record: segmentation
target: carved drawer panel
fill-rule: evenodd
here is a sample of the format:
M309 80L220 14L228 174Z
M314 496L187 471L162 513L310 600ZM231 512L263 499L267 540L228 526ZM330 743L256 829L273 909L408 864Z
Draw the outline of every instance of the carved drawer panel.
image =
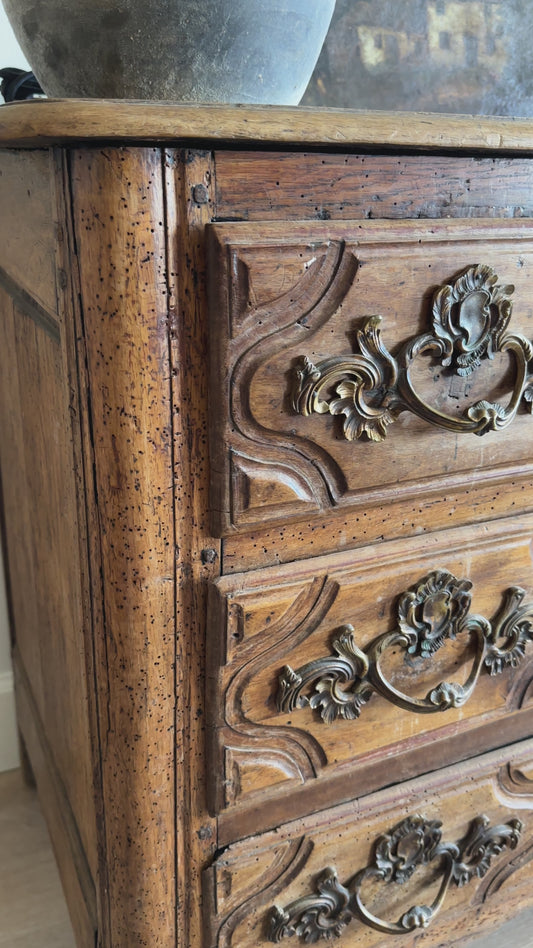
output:
M465 938L511 916L530 884L530 861L533 856L533 743L528 741L401 785L282 826L275 831L229 846L205 874L208 937L205 945L248 948L275 943L294 946L325 939L344 948L382 948L463 944Z
M359 223L218 224L210 227L211 334L212 338L211 411L212 505L215 531L223 535L324 514L350 514L351 545L449 525L451 515L456 524L511 513L533 481L531 458L533 379L533 229L528 222L455 221Z
M398 541L366 549L219 579L212 589L209 609L211 738L214 780L210 783L212 810L236 810L229 836L250 820L253 827L286 813L287 789L291 788L290 806L303 813L314 805L312 793L331 803L422 771L430 756L434 767L527 735L533 671L533 572L531 558L532 515L518 519L446 531L414 541Z

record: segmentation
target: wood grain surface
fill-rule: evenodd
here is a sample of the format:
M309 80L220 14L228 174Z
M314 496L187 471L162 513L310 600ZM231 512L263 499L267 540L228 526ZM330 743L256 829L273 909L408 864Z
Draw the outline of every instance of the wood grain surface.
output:
M91 865L96 869L96 856L90 751L87 743L88 715L83 643L80 639L82 625L77 536L72 527L76 519L68 409L60 348L21 311L15 310L12 365L18 376L10 388L11 404L7 395L1 401L5 413L2 429L6 435L11 428L14 437L3 442L3 449L14 451L17 441L15 430L23 441L23 458L3 457L6 473L3 483L7 539L10 551L8 565L11 581L16 644L31 683L39 713L52 747L56 765L68 790L68 796L77 815ZM62 681L62 669L70 670Z
M10 603L19 726L30 754L47 820L52 829L61 877L69 898L73 924L80 945L93 946L97 924L96 888L97 850L88 689L86 671L77 499L70 388L68 377L58 260L56 256L57 222L54 164L47 151L16 156L8 153L0 178L6 199L2 221L4 250L0 309L3 359L0 405L1 418L2 514Z
M461 155L441 155L433 153L421 161L418 155L388 154L385 143L381 146L379 159L363 152L338 154L323 149L320 154L277 151L271 153L217 149L215 155L216 181L216 217L222 220L336 220L476 218L532 217L532 168L528 159Z
M57 212L55 207L52 157L49 148L22 155L13 151L3 151L1 158L0 191L3 243L0 279L11 278L10 288L24 294L46 310L45 318L58 317L56 269Z
M173 523L175 548L176 726L177 885L178 946L201 944L203 924L201 884L201 869L210 862L217 847L217 826L207 812L208 773L205 746L206 715L205 710L206 646L211 631L207 625L206 606L208 586L221 570L221 543L211 535L208 512L209 468L206 455L208 438L208 381L207 374L208 344L204 228L211 215L212 159L210 153L168 150L165 154L167 269L171 355L173 482Z
M281 567L221 578L211 599L208 625L214 631L209 651L213 666L208 713L214 732L212 736L213 769L216 776L210 785L212 805L217 809L238 809L243 823L254 819L257 829L278 816L280 807L287 813L323 808L327 800L351 796L354 772L358 774L358 790L368 787L374 765L374 789L419 766L424 753L432 768L450 763L445 756L454 746L446 740L454 736L459 747L468 743L468 733L475 730L479 748L501 745L501 727L509 727L513 718L516 738L527 736L531 721L533 648L528 648L521 664L491 676L485 667L470 698L460 707L426 713L396 706L392 697L374 693L357 718L325 718L305 701L284 709L279 707L280 681L288 665L296 674L309 663L330 657L330 667L321 674L325 697L339 664L333 643L350 624L357 647L364 650L383 633L399 627L398 602L407 590L418 588L436 569L473 582L470 615L497 616L506 589L512 586L529 587L525 595L533 613L531 544L532 516L480 526L449 530L426 537L366 548L358 554L335 554ZM379 665L396 690L412 698L423 698L443 681L465 683L475 663L476 635L463 632L426 658L412 656L398 642L382 652ZM348 673L339 677L341 692L349 692ZM288 792L305 786L308 791L288 799ZM301 693L308 697L315 692L311 685Z
M72 157L73 209L74 230L79 256L83 339L91 388L83 407L88 469L94 471L94 489L97 499L98 533L92 537L102 569L101 604L94 618L105 843L108 878L109 944L166 946L175 942L175 823L174 792L175 730L174 707L175 658L174 625L174 553L171 508L172 464L164 215L161 164L157 150L77 151ZM95 585L101 582L98 569L94 576Z
M514 285L511 329L533 338L532 128L528 122L263 108L180 107L169 104L47 101L0 108L0 144L4 144L5 254L0 260L2 473L20 719L55 839L80 947L97 935L99 948L244 948L265 943L265 913L279 897L286 904L309 889L322 866L337 865L343 881L364 865L374 839L407 812L431 806L453 841L481 811L497 821L531 809L531 748L506 748L531 734L531 660L492 678L484 673L465 707L421 720L375 695L356 722L341 720L330 729L309 706L282 712L274 698L284 664L297 668L326 656L338 627L351 622L363 646L394 624L396 598L434 568L473 580L473 611L493 619L506 589L518 584L531 594L531 416L521 410L508 428L479 437L434 429L416 415L402 413L381 444L345 441L335 416L290 410L289 395L294 364L305 355L316 361L353 354L361 319L381 313L385 346L395 351L426 328L435 290L478 261L493 267L502 285ZM514 863L455 893L442 920L409 942L435 948L499 923L531 898L528 835ZM497 352L462 389L426 363L416 383L432 404L453 403L456 416L473 398L509 399L516 369L508 355ZM422 693L442 678L463 680L473 649L461 638L436 651ZM408 693L420 687L421 663L394 653L386 667ZM383 945L354 925L346 945ZM20 263L27 239L31 268Z
M360 111L344 109L320 109L297 107L198 105L177 105L169 103L108 100L80 100L68 99L12 103L0 107L0 144L22 147L40 147L51 144L90 142L139 142L212 147L226 143L247 146L284 143L299 147L346 150L359 146L378 147L390 149L435 149L446 152L465 150L494 153L525 154L533 152L533 125L527 119L454 116L426 113Z
M75 948L75 940L54 858L54 854L35 788L25 785L21 770L0 773L0 822L2 838L2 847L0 855L0 875L2 891L0 945L4 948L33 948L38 945L42 948Z
M214 916L207 945L248 947L271 944L267 930L273 906L285 909L295 899L315 894L318 876L330 866L344 885L372 861L372 850L380 835L388 833L404 818L415 813L442 823L443 842L459 842L467 831L470 822L483 813L494 826L517 818L524 824L517 850L505 850L493 859L486 875L461 887L450 887L441 914L432 920L427 929L402 934L402 943L412 948L416 945L462 945L467 937L492 928L513 915L530 883L531 861L533 857L531 808L533 763L531 741L441 771L430 778L415 780L333 809L322 811L307 819L282 825L274 833L256 836L227 848L205 876L213 900ZM409 884L362 888L362 897L377 916L393 922L413 904L429 904L437 893L443 866L437 861L416 872ZM399 936L380 933L355 920L339 932L345 948L394 948ZM297 936L282 938L279 943L296 946L303 943Z
M54 852L78 948L93 948L97 936L98 926L97 898L94 877L88 862L83 840L91 826L80 821L78 812L73 811L68 794L68 789L54 763L54 748L49 742L34 701L31 684L25 673L21 658L15 648L13 659L16 687L17 719L31 765L43 810L54 846ZM87 753L87 742L81 745L82 753Z
M529 452L531 417L525 408L504 431L490 432L481 438L469 433L448 431L406 411L380 443L343 437L342 418L315 413L306 417L294 409L293 394L297 369L306 357L314 366L334 357L348 357L359 351L356 333L374 313L382 317L381 341L392 354L408 341L430 331L433 300L439 287L453 282L464 269L480 261L492 267L501 282L514 284L513 327L530 340L533 326L530 289L533 270L533 233L528 222L438 222L422 225L412 221L374 223L216 224L212 230L213 289L211 330L213 339L212 387L216 395L212 415L212 439L214 529L225 535L304 517L295 538L316 515L341 509L353 513L351 536L343 542L352 544L440 528L486 515L487 488L492 496L492 515L511 513L525 482L530 483ZM455 418L481 399L508 404L516 368L503 352L470 376L467 383L441 369L432 359L421 359L411 370L413 385L423 402ZM507 490L499 490L494 482L505 475ZM405 516L417 499L410 524ZM290 559L294 548L282 545ZM450 504L449 491L458 499Z

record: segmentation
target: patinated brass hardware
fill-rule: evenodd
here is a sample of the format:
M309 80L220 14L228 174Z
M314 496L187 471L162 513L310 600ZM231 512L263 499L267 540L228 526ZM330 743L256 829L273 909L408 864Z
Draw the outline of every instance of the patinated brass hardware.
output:
M488 818L482 815L473 820L465 837L457 843L442 843L441 822L415 814L403 820L389 833L378 838L375 844L373 862L355 875L346 885L341 884L334 868L326 868L316 880L316 892L295 900L284 909L274 906L268 918L269 939L275 943L294 935L309 943L340 936L348 924L356 919L378 931L389 934L404 934L419 928L426 928L440 910L451 884L462 887L476 877L482 878L488 870L492 859L506 847L513 849L517 846L523 826L518 819L490 828ZM437 895L431 905L414 905L395 922L389 922L373 915L363 902L362 888L366 880L374 879L386 883L404 884L418 868L437 859L442 859L443 880Z
M288 712L307 705L320 711L322 719L328 724L339 718L351 720L358 718L362 707L376 691L397 706L418 713L432 713L462 706L470 698L483 667L493 676L508 666L516 667L524 656L527 643L533 640L533 603L523 604L525 590L513 586L504 593L501 607L491 622L483 616L469 614L472 583L467 580L459 580L449 572L435 569L398 598L397 605L397 628L379 635L363 650L357 647L353 625L341 626L332 644L335 654L312 661L296 670L287 665L280 676L277 700L278 711ZM464 685L452 682L442 682L422 698L411 697L396 689L384 676L379 660L387 649L399 646L412 656L430 659L447 639L455 639L460 633L465 633L475 641L476 653L470 673Z
M372 441L384 441L388 428L404 410L411 411L429 423L454 432L471 432L479 435L506 427L513 419L522 403L533 412L533 345L522 334L506 333L512 310L511 296L515 287L497 285L498 277L490 266L479 264L466 269L454 283L441 286L433 296L431 331L408 340L393 357L381 340L380 328L381 316L367 318L362 330L357 333L358 352L353 355L328 358L315 364L305 356L297 368L292 399L294 410L304 415L331 413L344 416L344 437L351 441L365 435ZM471 375L484 359L505 351L513 352L516 363L516 375L513 392L507 406L482 400L471 405L462 416L449 415L426 403L416 392L411 376L411 368L417 357L430 353L443 367L460 376Z

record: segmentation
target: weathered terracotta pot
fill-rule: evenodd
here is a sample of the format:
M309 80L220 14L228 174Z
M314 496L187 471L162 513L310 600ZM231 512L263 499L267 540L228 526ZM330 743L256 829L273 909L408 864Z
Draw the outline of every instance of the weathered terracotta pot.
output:
M302 96L316 62L332 16L336 0L45 0L2 0L20 44L45 92L50 96L149 99L201 102L297 104Z

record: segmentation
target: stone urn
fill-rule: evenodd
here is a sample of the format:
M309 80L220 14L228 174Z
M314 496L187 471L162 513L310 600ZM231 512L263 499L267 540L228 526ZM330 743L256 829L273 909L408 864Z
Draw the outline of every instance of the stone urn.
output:
M336 0L45 0L2 0L20 45L47 95L55 97L123 98L196 102L298 104L305 90L329 27Z

